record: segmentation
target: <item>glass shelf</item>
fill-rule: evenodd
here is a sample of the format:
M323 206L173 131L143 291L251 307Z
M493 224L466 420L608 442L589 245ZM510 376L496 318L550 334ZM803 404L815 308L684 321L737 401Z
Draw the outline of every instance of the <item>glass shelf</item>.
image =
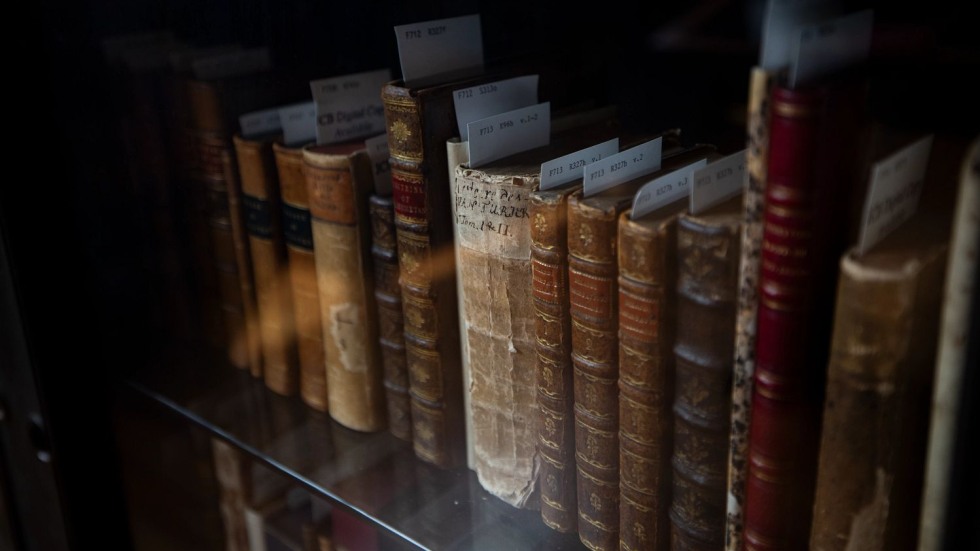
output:
M362 433L348 429L303 403L299 397L280 397L243 370L234 368L214 353L185 345L157 356L149 366L126 380L124 388L147 398L175 414L226 441L259 462L296 481L314 495L352 511L407 548L439 550L501 549L524 550L585 550L577 535L557 533L542 523L539 511L515 509L482 489L475 473L465 468L444 470L417 459L410 443L397 439L388 432Z

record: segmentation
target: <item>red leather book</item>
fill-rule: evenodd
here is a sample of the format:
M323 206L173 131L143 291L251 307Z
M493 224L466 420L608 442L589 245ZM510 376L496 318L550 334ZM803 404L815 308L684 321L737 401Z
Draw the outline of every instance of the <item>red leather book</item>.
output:
M812 511L820 417L836 283L836 262L842 252L841 239L846 236L847 188L861 130L859 118L861 93L848 80L809 89L792 90L779 86L773 90L770 119L770 145L760 272L755 374L749 432L744 541L746 550L806 549Z

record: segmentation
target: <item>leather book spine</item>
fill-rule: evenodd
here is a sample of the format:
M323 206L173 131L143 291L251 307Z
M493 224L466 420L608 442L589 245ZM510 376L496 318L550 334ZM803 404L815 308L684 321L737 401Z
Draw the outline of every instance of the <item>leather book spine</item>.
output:
M461 286L461 331L465 331L468 355L463 361L469 366L471 381L469 385L475 467L478 479L484 489L516 508L538 509L537 482L539 466L533 420L536 412L533 299L530 260L530 220L528 216L529 193L538 186L540 165L517 164L511 167L473 168L462 165L456 168L452 194L457 236L456 249Z
M673 453L671 461L673 476L670 511L672 548L696 550L719 549L724 545L726 500L727 458L731 402L731 391L739 253L741 197L696 216L687 214L680 215L677 231L677 315L676 319Z
M538 454L541 459L539 479L542 521L548 526L561 532L577 531L577 502L576 485L574 403L571 356L571 320L569 310L567 251L567 191L536 191L531 194L529 212L531 219L531 268L535 317Z
M282 202L282 222L287 254L287 262L293 307L297 356L299 364L299 392L302 400L313 409L324 412L328 411L326 366L315 263L309 199L303 167L302 150L300 146L289 147L275 141L273 148L280 186Z
M744 489L746 473L749 414L751 409L752 385L755 366L755 347L759 268L763 226L762 217L765 195L769 142L769 107L771 91L775 81L774 73L760 67L753 67L750 77L746 133L747 137L745 181L743 188L743 211L739 276L739 290L736 319L735 360L732 385L732 407L730 429L730 447L728 459L728 490L725 541L726 551L742 551Z
M913 253L873 250L860 258L849 252L842 259L827 380L809 550L822 551L858 548L869 551L916 549L930 398L946 255L945 241L922 246L913 235L892 235L915 248Z
M380 354L378 347L377 308L372 287L374 279L371 252L371 232L367 201L374 188L370 160L365 150L343 154L329 153L329 146L309 146L303 149L303 169L309 197L320 309L325 351L329 412L331 417L343 426L362 432L379 431L387 426Z
M618 336L618 301L616 239L619 210L595 208L583 202L581 192L572 195L568 202L568 269L570 314L571 318L576 460L577 470L578 531L582 542L592 550L616 549L619 545L619 479Z
M669 498L671 489L672 419L674 364L672 347L674 342L676 261L676 216L649 223L630 220L628 210L620 215L618 230L619 343L620 545L621 550L666 549L669 542Z
M292 299L288 271L288 260L283 232L280 186L271 139L252 140L236 135L234 141L242 183L243 194L256 289L263 357L263 378L266 386L278 394L292 396L298 391L299 377L296 355L296 346Z
M426 89L415 91L394 81L382 89L389 145L405 337L413 420L413 446L418 457L439 467L450 468L465 464L465 424L452 222L445 141L455 133L455 118L451 87L437 88L430 94Z
M846 195L838 190L848 184L845 157L856 149L849 146L857 134L859 118L849 108L851 99L859 98L833 85L793 90L778 86L773 88L770 117L770 142L760 264L755 367L748 447L748 472L745 485L744 538L747 551L806 547L809 538L820 427L820 413L829 351L840 237L846 227Z
M231 151L225 151L221 157L225 171L225 179L228 184L228 209L234 243L235 258L240 292L240 307L243 313L244 326L231 327L228 350L230 362L237 367L248 370L254 376L261 377L262 367L261 342L258 315L258 311L248 234L245 219L242 188L236 160Z
M412 442L411 403L407 370L401 297L398 281L399 275L393 199L389 194L384 196L375 194L369 199L369 214L372 230L372 254L374 262L374 293L378 309L379 337L383 367L383 382L385 390L389 431L398 438Z

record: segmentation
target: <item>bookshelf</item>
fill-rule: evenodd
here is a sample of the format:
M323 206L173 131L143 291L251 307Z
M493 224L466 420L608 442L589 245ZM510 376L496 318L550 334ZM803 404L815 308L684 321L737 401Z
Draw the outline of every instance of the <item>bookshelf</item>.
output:
M744 147L748 73L757 54L762 1L705 1L667 6L621 0L581 11L566 4L542 5L519 2L427 2L423 4L249 0L241 3L142 0L124 5L47 0L32 15L28 46L41 53L39 84L18 90L37 116L21 139L45 146L43 161L28 161L42 176L25 185L4 185L0 191L0 228L5 247L0 280L5 291L0 381L0 472L0 543L27 549L103 545L153 550L156 536L171 536L190 526L181 545L218 549L224 546L212 478L194 468L153 471L154 455L125 455L146 426L119 422L140 412L150 423L190 431L197 443L215 436L314 496L339 507L379 532L385 549L585 549L575 534L555 533L542 524L538 512L513 509L484 491L472 470L438 469L416 459L411 446L386 432L358 433L344 428L296 398L282 398L196 340L171 339L157 332L152 322L153 276L141 255L152 227L138 209L122 143L112 123L120 97L110 95L99 41L114 34L167 28L199 46L233 43L269 47L277 64L313 78L399 65L391 28L397 24L480 12L487 59L520 60L542 69L541 97L557 107L616 104L626 133L647 133L678 126L688 142L713 142L724 152ZM881 22L872 69L871 115L881 121L918 132L936 132L957 152L980 128L968 108L977 101L961 77L980 65L980 48L954 2L847 2L854 10L871 4ZM186 460L200 468L208 462L206 451L190 446ZM974 537L976 530L960 519L948 537ZM29 432L26 420L38 412L42 431ZM50 451L53 462L37 464L38 446ZM154 492L169 495L170 506L153 504ZM92 495L105 496L108 506L92 508ZM957 463L957 474L968 481L973 472ZM964 505L970 497L962 490L953 497ZM148 491L132 493L146 481Z

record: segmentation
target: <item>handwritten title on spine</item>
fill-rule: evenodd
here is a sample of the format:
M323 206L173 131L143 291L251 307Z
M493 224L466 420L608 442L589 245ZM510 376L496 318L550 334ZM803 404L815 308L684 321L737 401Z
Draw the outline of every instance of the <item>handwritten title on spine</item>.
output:
M403 80L407 82L453 71L483 67L483 51L480 14L466 16L402 25L394 27Z
M858 242L858 254L863 255L882 239L915 214L922 190L933 138L929 135L907 146L875 164L872 169L870 186L864 207Z

